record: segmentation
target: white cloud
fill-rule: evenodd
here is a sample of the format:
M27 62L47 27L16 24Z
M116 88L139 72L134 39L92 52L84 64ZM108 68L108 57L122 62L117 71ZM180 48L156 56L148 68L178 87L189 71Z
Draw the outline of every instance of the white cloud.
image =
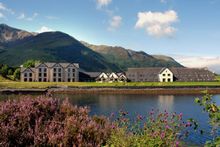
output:
M4 14L3 15L0 11L0 18L4 18L5 17Z
M120 16L113 16L109 22L109 26L110 25L108 29L108 30L112 31L120 27L122 23L122 17Z
M167 0L160 0L161 3L167 3Z
M113 1L111 0L96 0L98 8L100 8L108 5Z
M207 67L211 70L217 73L220 73L220 56L186 56L176 55L174 56L173 56L175 60L182 64L183 65L187 67L189 67L194 68L192 67L198 68L202 68Z
M24 13L22 13L16 18L22 20L32 21L40 14L36 13L33 13L31 17L27 17Z
M171 36L176 32L176 28L175 28L171 25L176 22L177 22L178 18L178 17L177 13L173 10L170 10L163 13L161 12L150 12L152 11L146 12L139 12L138 15L138 19L136 23L135 28L144 29L149 35L157 37L170 36Z
M42 26L39 30L35 31L39 33L48 32L53 32L54 30L45 26Z
M8 8L2 3L0 1L0 10L10 12L8 13L14 14L14 11Z
M25 14L23 13L22 13L16 18L19 19L24 19L25 18Z

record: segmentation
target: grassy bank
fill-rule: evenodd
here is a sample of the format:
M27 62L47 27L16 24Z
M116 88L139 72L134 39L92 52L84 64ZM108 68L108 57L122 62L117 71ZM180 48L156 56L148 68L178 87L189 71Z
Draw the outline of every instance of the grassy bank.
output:
M65 82L58 82L60 83L54 82L14 82L8 81L10 82L5 81L4 82L0 82L0 89L33 89L31 88L41 89L55 87L179 87L183 86L188 87L197 87L195 86L202 87L211 87L220 86L220 82L176 82L170 83L152 82L137 82L119 83L105 83L87 82L71 82L73 83Z

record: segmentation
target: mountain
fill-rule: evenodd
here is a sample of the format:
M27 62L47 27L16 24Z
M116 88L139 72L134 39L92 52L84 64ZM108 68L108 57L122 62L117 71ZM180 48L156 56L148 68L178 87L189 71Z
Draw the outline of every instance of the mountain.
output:
M171 58L169 60L157 57L149 55L144 52L138 52L130 50L125 49L121 47L100 46L92 45L83 42L83 43L68 35L62 32L47 32L38 34L36 33L31 33L26 31L13 28L4 24L0 24L0 63L7 64L11 66L18 66L30 59L39 60L43 62L74 62L79 63L81 68L88 71L120 71L124 70L129 67L133 67L164 66L182 66Z
M33 33L30 33L26 31L21 30L10 27L5 24L0 24L0 42L3 43L14 41L21 40L32 36L36 34Z
M167 56L161 55L150 55L142 51L137 52L130 49L126 49L122 47L115 47L103 45L92 45L88 43L82 41L82 43L86 46L99 53L105 57L107 61L113 64L117 64L118 65L120 69L125 70L129 67L182 67L182 65L177 62L172 58Z

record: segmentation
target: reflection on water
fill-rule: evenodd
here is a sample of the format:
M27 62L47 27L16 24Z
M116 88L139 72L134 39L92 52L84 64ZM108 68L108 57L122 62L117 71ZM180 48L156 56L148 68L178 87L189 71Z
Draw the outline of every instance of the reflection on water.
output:
M91 109L91 115L97 114L98 115L103 115L110 116L111 112L116 113L121 109L125 110L129 112L130 118L135 118L137 114L146 115L152 109L158 109L161 111L167 110L168 112L172 112L183 113L183 118L186 120L190 118L193 118L198 121L201 128L207 132L211 131L210 130L210 126L208 124L208 118L207 114L202 112L202 108L193 102L196 97L201 97L201 95L129 95L99 94L91 94L93 95L85 94L78 95L76 94L55 94L54 97L62 99L68 98L71 103L81 106L89 106ZM203 135L199 135L198 133L194 133L189 136L188 141L199 144L203 143L210 138L209 134ZM17 97L17 95L0 95L1 100L9 99L13 99ZM220 95L214 95L214 99L220 106Z
M158 108L160 111L164 111L165 110L169 112L173 112L173 105L174 99L174 95L159 95L158 98Z

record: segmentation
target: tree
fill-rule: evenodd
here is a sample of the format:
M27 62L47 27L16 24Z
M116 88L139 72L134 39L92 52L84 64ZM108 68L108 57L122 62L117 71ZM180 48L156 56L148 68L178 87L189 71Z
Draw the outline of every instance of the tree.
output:
M14 80L19 80L20 78L20 68L17 68L14 73L13 76L14 76Z
M40 63L40 61L38 60L27 60L23 65L23 67L27 68L34 67L36 63Z
M0 71L0 72L3 77L7 77L9 68L7 65L3 65Z
M13 70L11 69L8 70L8 75L13 75Z

